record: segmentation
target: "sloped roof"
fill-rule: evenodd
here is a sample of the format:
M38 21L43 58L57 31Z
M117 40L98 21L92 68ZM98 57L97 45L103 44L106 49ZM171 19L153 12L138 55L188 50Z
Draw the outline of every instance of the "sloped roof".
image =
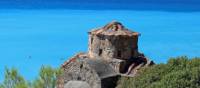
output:
M83 58L84 54L80 53L76 55L67 61L63 64L62 63L62 68L65 68L69 66L73 66L69 64L76 64L80 62L84 62L84 64L86 64L92 69L90 70L94 70L101 79L109 77L111 77L119 75L109 64L109 63L103 60L98 58L94 59L86 58L88 57L84 57Z
M100 59L96 59L94 60L90 59L86 59L86 60L90 67L94 69L97 73L101 79L105 78L120 75L116 72L115 71L110 65L108 65L110 64Z
M96 35L100 34L105 35L121 35L134 36L138 36L139 34L139 33L131 31L124 27L120 22L114 21L109 23L108 24L101 28L96 29L89 32L90 33Z

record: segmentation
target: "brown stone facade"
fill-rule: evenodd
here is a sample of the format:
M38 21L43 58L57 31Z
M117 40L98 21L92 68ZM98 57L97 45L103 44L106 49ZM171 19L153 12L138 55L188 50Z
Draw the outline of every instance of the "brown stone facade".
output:
M136 57L139 55L138 48L138 44L137 46L139 33L135 32L132 32L125 28L124 27L121 23L117 22L112 22L110 23L104 27L93 31L89 32L89 56L92 58L98 57L102 57L106 59L113 59L113 58L125 60Z

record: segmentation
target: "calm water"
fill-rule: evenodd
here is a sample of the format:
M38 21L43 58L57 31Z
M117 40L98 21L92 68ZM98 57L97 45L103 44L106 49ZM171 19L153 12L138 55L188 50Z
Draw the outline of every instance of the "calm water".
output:
M145 55L153 60L157 63L166 62L169 57L173 57L182 55L186 55L190 57L200 56L200 16L200 12L183 13L179 12L167 12L145 11L106 11L64 10L0 10L0 76L0 82L3 78L3 74L5 66L10 67L15 67L19 69L21 74L25 76L28 79L32 79L37 76L39 69L41 65L49 65L57 67L66 60L77 52L82 51L87 51L87 43L88 39L87 32L91 29L96 27L100 27L113 20L117 20L123 23L126 27L138 32L142 34L139 40L139 50L145 53Z

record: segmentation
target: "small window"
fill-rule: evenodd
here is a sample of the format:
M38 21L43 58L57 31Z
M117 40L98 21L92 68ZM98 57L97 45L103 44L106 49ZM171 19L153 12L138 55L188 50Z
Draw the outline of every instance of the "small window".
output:
M81 64L80 66L81 70L83 68L83 64Z
M93 38L91 38L91 45L93 42Z
M117 55L117 57L121 58L121 52L122 51L118 50Z
M102 49L99 49L99 56L103 55L102 54Z
M79 76L78 75L77 80L81 80L81 77Z
M131 51L132 56L134 56L135 52L135 50L133 48Z
M100 36L100 40L105 40L104 36Z

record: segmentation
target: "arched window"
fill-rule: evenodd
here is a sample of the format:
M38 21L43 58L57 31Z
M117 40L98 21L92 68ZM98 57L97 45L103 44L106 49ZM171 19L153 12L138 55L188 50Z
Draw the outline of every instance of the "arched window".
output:
M99 56L101 56L103 51L101 50L103 49L99 49Z
M121 50L118 50L117 55L118 58L122 58L121 57L122 53L121 55Z
M93 38L91 38L91 45L93 42Z

